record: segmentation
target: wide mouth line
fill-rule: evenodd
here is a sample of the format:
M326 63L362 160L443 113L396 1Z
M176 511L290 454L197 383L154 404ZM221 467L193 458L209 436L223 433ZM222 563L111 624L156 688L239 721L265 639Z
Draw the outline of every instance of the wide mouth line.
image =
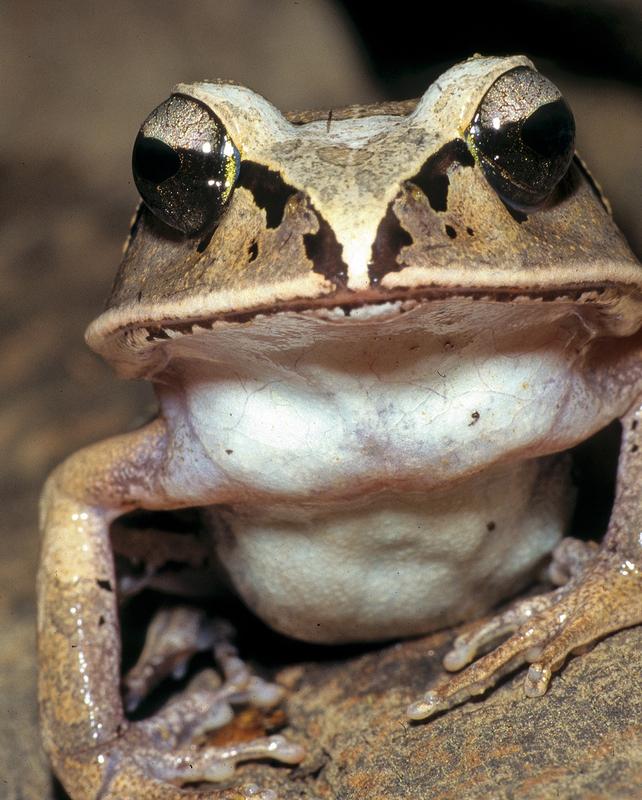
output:
M194 328L211 329L217 322L244 324L256 318L291 313L313 316L331 323L340 323L349 320L356 322L371 320L376 316L356 318L355 312L366 309L381 308L381 316L396 316L410 311L420 305L451 300L497 303L524 302L564 302L581 305L599 305L606 302L604 295L617 287L613 284L602 283L593 285L571 285L549 289L537 289L527 290L516 287L494 289L462 287L409 289L383 295L374 291L367 294L361 293L358 299L348 292L337 293L311 301L309 298L262 305L244 311L224 311L181 318L162 318L143 320L119 327L110 333L115 334L145 330L148 341L171 338L168 332L191 334ZM390 307L388 313L384 307Z

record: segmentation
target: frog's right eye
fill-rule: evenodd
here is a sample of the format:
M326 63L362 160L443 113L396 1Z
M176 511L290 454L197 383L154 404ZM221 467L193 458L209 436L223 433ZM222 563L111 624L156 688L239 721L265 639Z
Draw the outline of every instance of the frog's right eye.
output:
M134 180L145 204L155 216L171 227L190 236L203 235L216 225L230 200L240 167L240 155L220 119L206 106L193 98L182 95L173 95L149 115L141 127L133 147L132 164Z

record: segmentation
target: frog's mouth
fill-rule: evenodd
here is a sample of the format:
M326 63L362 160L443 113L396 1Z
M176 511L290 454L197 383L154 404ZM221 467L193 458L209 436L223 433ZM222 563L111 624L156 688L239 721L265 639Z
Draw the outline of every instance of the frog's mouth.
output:
M600 335L628 336L637 331L642 321L637 294L623 292L621 285L597 283L526 291L519 288L426 288L401 291L346 293L314 299L302 299L256 307L249 310L208 312L206 307L180 316L182 303L173 302L164 308L161 304L153 309L141 307L110 309L97 318L88 328L86 338L90 347L116 366L121 373L130 377L144 373L154 351L170 340L225 328L250 326L253 321L282 318L315 320L322 324L359 325L386 324L423 308L437 305L451 309L461 318L471 313L474 307L488 304L529 308L553 305L580 316Z
M145 325L151 338L159 331L159 338L163 338L163 332L171 330L188 334L192 328L210 328L218 322L244 324L255 318L287 313L299 314L339 322L347 320L360 321L380 319L405 313L422 304L436 301L512 303L551 302L598 306L607 310L621 297L615 286L597 285L589 287L566 287L562 289L526 291L506 288L492 291L466 288L448 289L429 288L402 290L380 294L376 292L360 292L358 298L348 292L343 299L338 292L331 296L316 299L313 304L309 299L297 300L240 311L226 311L190 319L165 320Z

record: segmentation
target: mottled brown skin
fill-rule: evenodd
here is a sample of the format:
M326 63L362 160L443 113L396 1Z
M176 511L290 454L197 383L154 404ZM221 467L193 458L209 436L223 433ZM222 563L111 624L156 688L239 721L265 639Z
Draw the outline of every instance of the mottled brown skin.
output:
M509 213L486 182L478 166L456 166L450 177L445 211L432 209L428 196L411 180L402 182L379 232L384 243L379 257L376 249L370 266L371 286L356 293L348 290L337 269L323 275L306 251L305 236L318 236L323 217L303 190L296 187L285 205L281 222L274 228L265 227L265 215L245 188L236 189L231 207L202 253L191 241L174 235L141 206L129 244L115 281L108 307L117 309L131 305L138 314L162 305L201 295L206 306L217 293L234 292L236 310L220 317L282 309L380 302L401 297L425 296L428 287L464 291L480 286L486 273L492 275L487 290L511 292L556 290L560 293L616 286L625 275L608 274L607 264L616 260L637 269L637 262L600 200L584 177L578 161L569 170L566 201L518 222ZM318 298L290 296L264 306L253 299L257 289L300 281L312 273L319 277ZM594 279L583 273L587 263L599 265ZM449 164L434 164L435 175L444 175ZM440 269L440 283L430 281L430 274ZM418 277L402 272L408 266L422 274ZM399 246L398 231L402 231L406 244Z

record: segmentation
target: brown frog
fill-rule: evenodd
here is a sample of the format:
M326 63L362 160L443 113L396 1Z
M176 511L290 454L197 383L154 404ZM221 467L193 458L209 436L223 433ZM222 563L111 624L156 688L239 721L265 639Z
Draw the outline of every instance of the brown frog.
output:
M141 429L76 452L50 476L42 501L43 548L39 579L40 702L44 741L56 772L73 798L173 799L185 796L181 783L226 780L244 758L270 758L294 764L305 758L302 746L278 735L223 748L197 742L201 734L229 722L234 704L273 707L284 692L254 675L239 659L224 624L187 605L157 613L140 660L124 679L126 708L132 709L165 675L181 673L194 651L211 648L223 677L208 669L152 717L132 723L124 712L117 596L133 589L115 574L110 524L129 510L202 507L208 541L232 586L256 614L281 633L319 644L379 640L420 634L482 614L526 583L547 555L555 551L551 573L560 585L548 594L517 601L508 611L458 637L444 664L453 671L471 665L409 706L408 716L420 720L484 691L505 673L526 664L525 693L539 696L570 653L611 632L642 621L640 458L642 383L640 269L574 150L574 117L558 90L524 58L475 57L445 72L418 101L285 115L247 88L228 83L182 85L144 122L134 148L134 174L142 199L107 309L88 329L88 342L125 376L153 380L159 400L159 417ZM623 427L617 494L608 532L600 548L562 540L575 499L564 452L619 417ZM230 793L214 788L189 797L274 797L251 785ZM151 564L162 561L152 535L146 553ZM191 559L177 538L173 560ZM508 639L474 662L479 651L509 634Z

